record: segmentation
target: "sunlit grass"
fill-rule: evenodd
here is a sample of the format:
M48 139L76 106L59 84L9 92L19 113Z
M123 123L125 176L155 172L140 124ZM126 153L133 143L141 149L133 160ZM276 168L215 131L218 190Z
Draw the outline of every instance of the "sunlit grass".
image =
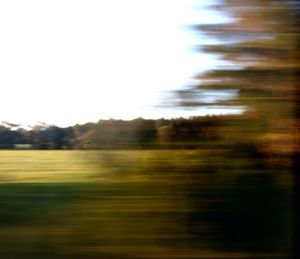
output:
M176 168L176 170L184 170L187 166L192 167L196 167L199 162L200 155L199 151L141 151L77 151L33 151L0 151L0 183L26 183L74 182L109 181L138 181L151 178L154 182L155 176L162 177L171 173L176 177L176 172L171 168Z
M4 183L7 182L37 182L41 183L46 182L75 182L82 181L91 173L91 169L85 161L78 159L76 152L64 151L0 151L0 182Z

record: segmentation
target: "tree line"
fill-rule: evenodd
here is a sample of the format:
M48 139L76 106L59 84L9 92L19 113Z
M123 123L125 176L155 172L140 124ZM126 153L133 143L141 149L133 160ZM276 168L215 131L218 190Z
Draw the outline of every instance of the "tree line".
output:
M219 134L217 128L224 121L238 116L206 116L199 117L168 119L160 119L156 120L139 118L127 121L123 120L100 120L94 123L79 124L64 128L56 126L38 127L28 130L22 129L13 130L8 127L0 126L0 149L13 149L24 146L34 149L131 149L154 149L158 148L177 149L199 149L209 145L213 141L217 140Z

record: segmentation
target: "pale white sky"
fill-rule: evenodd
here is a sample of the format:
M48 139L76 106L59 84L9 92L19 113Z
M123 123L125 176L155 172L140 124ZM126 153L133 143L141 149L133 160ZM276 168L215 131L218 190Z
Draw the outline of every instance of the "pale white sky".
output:
M178 89L186 85L195 73L213 66L215 61L211 57L193 53L190 47L197 41L183 27L190 23L215 21L219 18L203 10L196 11L191 8L193 4L199 2L194 0L25 0L1 0L0 5L0 84L1 90L0 113L0 121L6 120L10 122L26 124L38 121L65 126L108 118L123 119L131 119L139 117L154 118L199 115L213 111L162 109L153 108L162 101L161 92Z

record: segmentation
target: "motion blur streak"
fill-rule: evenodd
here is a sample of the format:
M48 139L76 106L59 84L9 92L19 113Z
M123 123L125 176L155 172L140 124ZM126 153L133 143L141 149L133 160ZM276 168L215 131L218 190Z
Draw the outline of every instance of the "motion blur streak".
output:
M299 135L300 98L299 79L299 1L268 0L261 1L223 0L210 7L231 17L231 21L227 23L194 25L194 29L215 39L215 44L198 43L206 52L220 55L224 61L223 65L197 76L199 84L177 94L182 97L182 105L195 106L205 105L201 100L195 100L195 95L188 94L206 89L220 91L239 90L239 96L223 102L224 105L244 105L247 111L240 116L226 118L216 129L220 137L218 149L222 155L220 168L211 165L217 172L224 171L228 184L220 187L223 193L220 201L216 202L210 219L218 226L212 230L216 247L232 251L242 250L246 251L263 250L277 254L286 253L284 258L290 257L299 258L299 206L300 202L299 188L300 184L299 177L300 160ZM255 215L250 216L255 210ZM235 178L231 178L234 172ZM220 151L221 146L224 151Z
M297 25L299 5L296 1L271 0L226 0L214 2L211 7L233 18L225 23L216 24L194 25L194 29L215 39L217 43L199 46L208 53L220 54L226 62L212 70L194 77L200 82L179 92L174 104L191 107L221 105L223 109L235 107L246 107L243 114L167 120L149 120L137 119L129 122L109 120L61 129L57 127L14 131L0 126L1 147L8 149L66 149L62 150L1 150L0 155L0 254L2 258L109 258L125 259L162 258L166 259L187 258L261 258L299 258L299 170L300 166L299 127L300 106L299 75L299 29Z
M110 150L98 151L4 151L0 153L2 163L0 169L2 180L0 188L0 250L2 258L248 258L253 255L270 258L277 258L290 242L285 224L290 212L289 202L286 194L288 175L279 174L276 178L271 175L257 173L254 164L247 162L245 157L240 156L237 162L224 163L225 158L221 148L218 152L211 150ZM245 175L246 167L254 169ZM273 244L280 253L275 253Z

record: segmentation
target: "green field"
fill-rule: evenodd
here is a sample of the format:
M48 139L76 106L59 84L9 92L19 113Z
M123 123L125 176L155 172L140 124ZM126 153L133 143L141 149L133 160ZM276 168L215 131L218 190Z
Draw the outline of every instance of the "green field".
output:
M236 172L225 177L223 170L219 171L208 165L211 154L207 151L177 150L141 151L0 151L0 258L192 258L247 258L251 255L261 255L256 258L286 258L286 249L289 243L289 229L288 224L289 210L276 204L286 196L280 194L277 187L264 179L262 185L257 177L247 178L246 183L251 183L255 187L254 191L246 187L245 180L241 181ZM216 221L222 226L228 227L222 218L216 218L215 209L231 208L234 213L243 211L242 220L246 221L257 215L257 207L262 212L261 217L255 217L256 223L263 232L253 233L260 236L257 240L258 245L264 240L269 240L270 244L252 249L253 243L243 236L238 237L242 242L236 244L239 248L233 250L231 246L237 240L226 233L220 232L224 238L232 243L214 239L210 232L217 227ZM270 211L253 201L265 201L269 205ZM283 223L284 227L270 232L262 227L273 228ZM223 214L224 218L232 217L230 211ZM282 210L287 212L283 215L274 213ZM279 243L275 252L272 246ZM279 233L281 238L272 238ZM231 184L236 181L240 186ZM225 248L217 244L226 244ZM248 203L243 202L248 199Z
M177 171L181 171L191 167L197 167L200 161L200 151L176 151L172 150L164 151L134 151L130 150L122 151L33 151L0 151L0 183L57 183L92 182L103 183L107 182L142 181L146 179L154 181L157 176L161 177L163 182L166 175L169 175L168 169L174 169ZM157 171L164 171L164 174L157 174Z
M198 162L195 152L166 151L0 151L0 223L1 227L0 236L0 253L3 258L145 258L175 254L178 249L180 258L186 255L184 240L187 234L184 230L184 221L180 218L190 209L179 186L188 183L183 171L187 165L182 164L182 159L190 159L190 167L195 167Z

